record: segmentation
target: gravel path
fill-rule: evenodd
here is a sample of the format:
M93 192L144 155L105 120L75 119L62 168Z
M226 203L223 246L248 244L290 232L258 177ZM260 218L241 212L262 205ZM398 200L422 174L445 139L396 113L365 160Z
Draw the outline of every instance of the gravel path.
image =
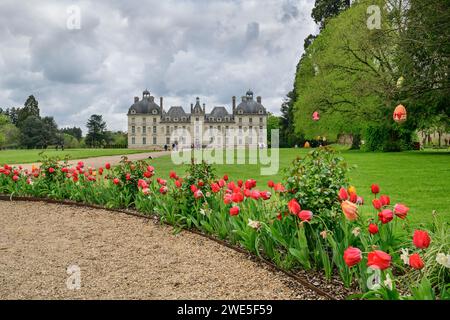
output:
M200 236L186 232L174 234L172 228L155 223L149 220L103 210L42 203L0 201L0 299L202 299L317 299L322 298L281 273L269 270L265 265L253 261L244 255ZM69 265L78 265L81 271L81 289L69 290L66 285L67 269Z
M73 160L68 161L69 165L75 166L79 161L83 161L86 167L92 167L96 168L103 167L108 161L111 165L115 165L120 162L122 155L112 155L110 156L104 156ZM147 159L151 156L152 158L156 158L167 155L170 155L170 151L155 151L153 152L143 153L129 154L125 155L128 159L133 161ZM16 164L12 166L21 166L25 169L31 170L33 165L39 167L41 163L37 162L38 163Z

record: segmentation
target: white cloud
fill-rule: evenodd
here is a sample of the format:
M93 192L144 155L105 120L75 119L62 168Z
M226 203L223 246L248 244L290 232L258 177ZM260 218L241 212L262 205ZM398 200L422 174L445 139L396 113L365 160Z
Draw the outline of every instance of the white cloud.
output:
M77 125L83 128L90 114L97 113L103 114L110 129L126 129L126 113L135 96L140 96L146 87L156 96L165 96L165 108L171 105L182 105L186 110L198 95L210 110L214 105L230 105L232 95L241 96L250 88L263 98L263 103L269 111L277 113L283 98L292 87L296 65L303 50L303 40L308 34L317 32L317 28L310 17L314 0L270 0L246 1L230 0L208 1L204 0L90 1L26 1L2 0L0 6L0 108L22 105L29 94L34 94L39 101L42 115L54 115L60 126ZM81 30L66 29L67 6L78 5L81 10Z

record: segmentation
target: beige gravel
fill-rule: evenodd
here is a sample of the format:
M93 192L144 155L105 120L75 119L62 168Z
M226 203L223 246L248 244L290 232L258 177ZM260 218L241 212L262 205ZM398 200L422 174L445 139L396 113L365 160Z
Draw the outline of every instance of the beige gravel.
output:
M0 201L0 299L195 299L314 299L321 298L280 272L273 272L264 265L254 261L242 254L197 235L186 232L174 234L172 228L144 219L110 211L42 203ZM67 290L66 281L69 276L66 272L69 265L78 265L81 270L81 290Z

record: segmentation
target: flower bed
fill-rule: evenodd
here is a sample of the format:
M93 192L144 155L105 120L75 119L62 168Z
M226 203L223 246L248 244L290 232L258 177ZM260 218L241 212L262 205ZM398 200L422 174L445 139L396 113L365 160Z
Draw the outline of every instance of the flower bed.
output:
M197 164L193 162L183 177L172 171L167 179L157 177L155 168L143 161L132 162L124 158L120 164L113 168L108 164L101 168L85 168L81 161L76 167L69 167L67 163L47 158L40 167L28 171L6 165L0 168L0 193L21 196L44 197L54 199L65 199L112 208L133 208L145 214L158 214L161 220L180 228L193 228L240 246L286 270L297 269L320 271L328 280L337 274L346 287L357 285L361 293L352 298L383 299L448 299L450 295L449 274L450 247L446 223L436 223L428 230L415 230L408 223L409 208L403 204L391 204L389 196L380 194L380 188L375 184L371 186L374 199L367 206L347 180L347 166L331 149L319 148L311 152L303 159L295 159L283 181L269 182L267 187L257 189L257 181L250 179L246 181L230 181L227 176L217 178L212 167L205 163Z

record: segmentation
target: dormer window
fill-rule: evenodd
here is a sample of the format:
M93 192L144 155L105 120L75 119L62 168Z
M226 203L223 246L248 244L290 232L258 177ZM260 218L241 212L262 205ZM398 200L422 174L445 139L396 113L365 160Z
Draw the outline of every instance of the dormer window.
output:
M239 110L238 113L239 114L243 114L243 110Z
M156 114L155 115L159 112L155 109L153 109L152 112L152 114Z
M261 108L259 111L259 114L263 114L263 110Z
M131 111L131 114L136 114L136 112L133 108Z
M178 121L178 118L174 118L173 121L176 122Z
M221 122L222 119L221 118L217 118L217 121L220 122Z

